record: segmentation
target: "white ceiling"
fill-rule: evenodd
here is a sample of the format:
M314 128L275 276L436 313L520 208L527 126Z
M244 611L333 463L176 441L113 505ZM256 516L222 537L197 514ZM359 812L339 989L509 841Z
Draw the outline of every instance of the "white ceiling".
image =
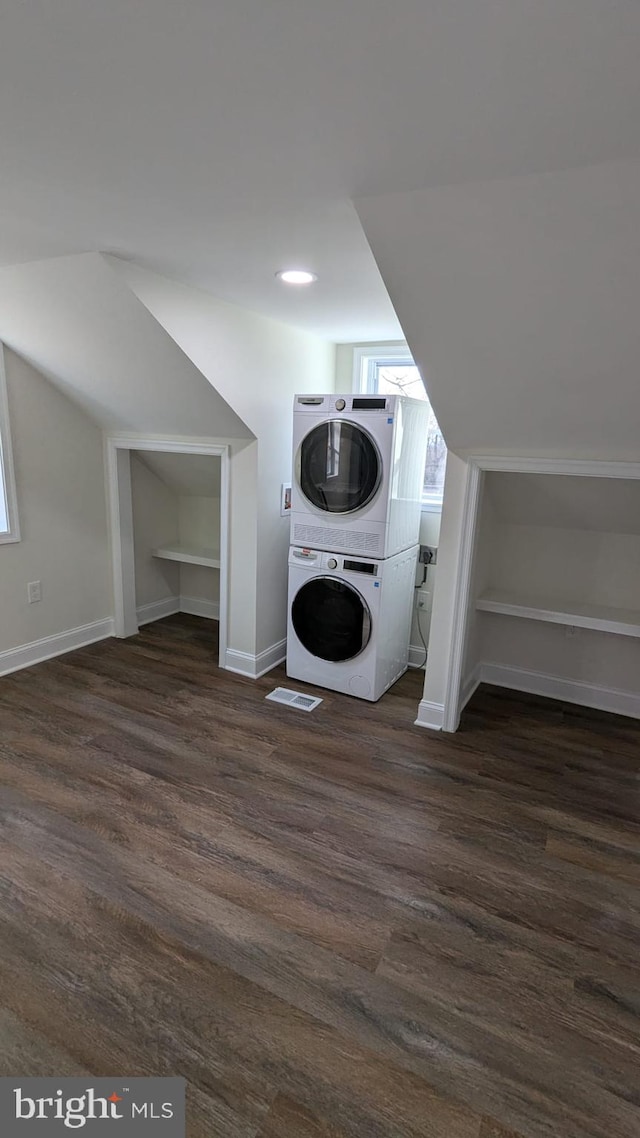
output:
M0 265L84 251L108 250L225 298L339 341L397 338L402 333L351 201L357 197L572 168L640 155L639 76L640 6L636 0L395 0L181 0L56 0L30 0L4 10L0 46ZM295 293L276 282L273 273L289 263L309 266L319 274L317 286Z

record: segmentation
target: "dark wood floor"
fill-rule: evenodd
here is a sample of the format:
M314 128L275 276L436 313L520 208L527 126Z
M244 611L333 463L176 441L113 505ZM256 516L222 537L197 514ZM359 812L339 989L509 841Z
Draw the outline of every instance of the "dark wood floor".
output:
M475 697L457 736L437 736L413 726L423 676L409 673L375 706L323 691L324 703L310 716L263 701L265 694L285 677L281 668L256 683L217 670L210 623L179 616L147 627L129 642L107 641L0 680L0 1074L184 1075L188 1081L188 1138L633 1138L640 1134L639 843L640 723L486 689Z

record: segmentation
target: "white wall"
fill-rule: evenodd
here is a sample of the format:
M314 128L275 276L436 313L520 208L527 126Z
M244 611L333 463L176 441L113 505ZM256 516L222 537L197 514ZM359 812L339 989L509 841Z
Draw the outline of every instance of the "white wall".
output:
M179 525L178 534L181 545L219 549L220 533L220 498L202 495L181 495L179 499ZM184 563L180 567L180 593L182 597L205 601L215 605L219 605L220 570Z
M463 538L462 515L467 492L468 464L449 450L447 460L443 508L439 538L437 572L435 578L429 647L420 717L425 725L442 726L437 720L442 714L451 660L455 615L454 602L457 567Z
M410 633L411 659L416 663L422 661L424 654L420 631L425 642L429 646L434 590L439 568L437 564L427 567L426 581L423 588L428 594L425 599L426 605L424 609L418 610L417 605L418 594L416 593ZM423 511L421 516L419 540L421 544L429 545L437 548L439 544L441 523L441 512ZM416 582L418 586L422 581L423 567L420 563L417 568Z
M640 610L640 534L613 534L608 527L600 531L500 523L496 528L488 585L492 588L514 592L519 595L546 598L550 601L600 604Z
M247 446L233 445L231 449L229 541L229 594L228 643L230 649L251 655L256 653L257 621L257 557L258 539L257 516L257 489L259 476L258 455L258 443L254 442Z
M482 662L517 671L582 683L589 686L633 694L640 714L640 642L637 638L622 636L585 629L577 630L577 635L568 638L566 627L500 615L479 612ZM510 678L507 673L505 685L519 688L523 678L515 674ZM624 713L626 707L621 704L619 710Z
M112 616L112 606L104 479L102 435L98 428L42 375L8 349L5 355L9 407L22 541L0 546L0 652ZM42 602L27 605L27 581L42 581Z
M640 612L640 480L631 480L490 472L485 476L483 501L479 523L478 560L484 571L477 574L471 591L474 598L489 589L523 604L539 602L571 613L572 605L600 605ZM495 614L471 612L476 661L503 669L506 683L528 683L530 673L633 694L640 704L640 641L633 638ZM588 702L594 693L583 693Z
M257 655L283 640L286 632L287 555L289 539L289 520L280 516L280 485L291 478L292 417L294 393L333 391L335 373L335 346L317 337L221 301L201 291L163 278L129 263L112 258L107 259L195 365L253 432L259 442L243 452L243 470L235 462L232 477L232 512L231 523L233 591L239 599L238 610L231 615L230 647Z
M477 534L470 580L470 595L475 598L480 596L490 587L492 574L491 567L495 552L497 528L496 512L493 498L486 485L491 475L483 475L483 480L477 525ZM461 688L464 699L470 693L477 678L477 671L482 661L482 631L480 625L480 615L472 604L469 609L465 641Z
M162 601L173 602L176 607L191 611L196 601L201 615L217 615L219 603L220 573L218 569L160 559L152 556L153 549L178 543L187 547L220 550L220 498L197 492L220 488L220 461L217 457L154 452L131 453L131 474L137 609Z
M177 596L180 592L180 568L178 564L152 557L151 553L153 549L175 542L178 535L178 495L148 467L145 460L132 452L131 457L131 483L133 519L136 601L136 607L140 609L149 604Z
M353 356L354 344L336 344L335 383L335 391L345 394L353 390Z

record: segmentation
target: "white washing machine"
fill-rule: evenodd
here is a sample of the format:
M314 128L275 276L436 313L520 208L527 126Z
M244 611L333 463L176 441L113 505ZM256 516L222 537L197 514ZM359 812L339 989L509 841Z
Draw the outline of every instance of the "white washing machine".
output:
M292 546L289 553L287 672L289 677L375 702L405 672L407 665L418 545L384 560L347 556L340 553Z
M428 407L425 402L401 396L352 395L326 395L297 395L294 400L291 544L372 557L386 558L418 542L427 439Z

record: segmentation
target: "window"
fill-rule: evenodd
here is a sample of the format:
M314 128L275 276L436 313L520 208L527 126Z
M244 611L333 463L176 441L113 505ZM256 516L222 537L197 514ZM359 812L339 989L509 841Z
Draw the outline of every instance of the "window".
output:
M424 400L429 406L427 452L423 490L423 506L427 509L439 510L442 504L447 448L418 370L405 344L382 344L368 347L356 348L354 352L354 390L382 394L401 394Z
M0 343L0 543L14 542L20 539L18 523L12 455L9 428L8 407L2 345Z

